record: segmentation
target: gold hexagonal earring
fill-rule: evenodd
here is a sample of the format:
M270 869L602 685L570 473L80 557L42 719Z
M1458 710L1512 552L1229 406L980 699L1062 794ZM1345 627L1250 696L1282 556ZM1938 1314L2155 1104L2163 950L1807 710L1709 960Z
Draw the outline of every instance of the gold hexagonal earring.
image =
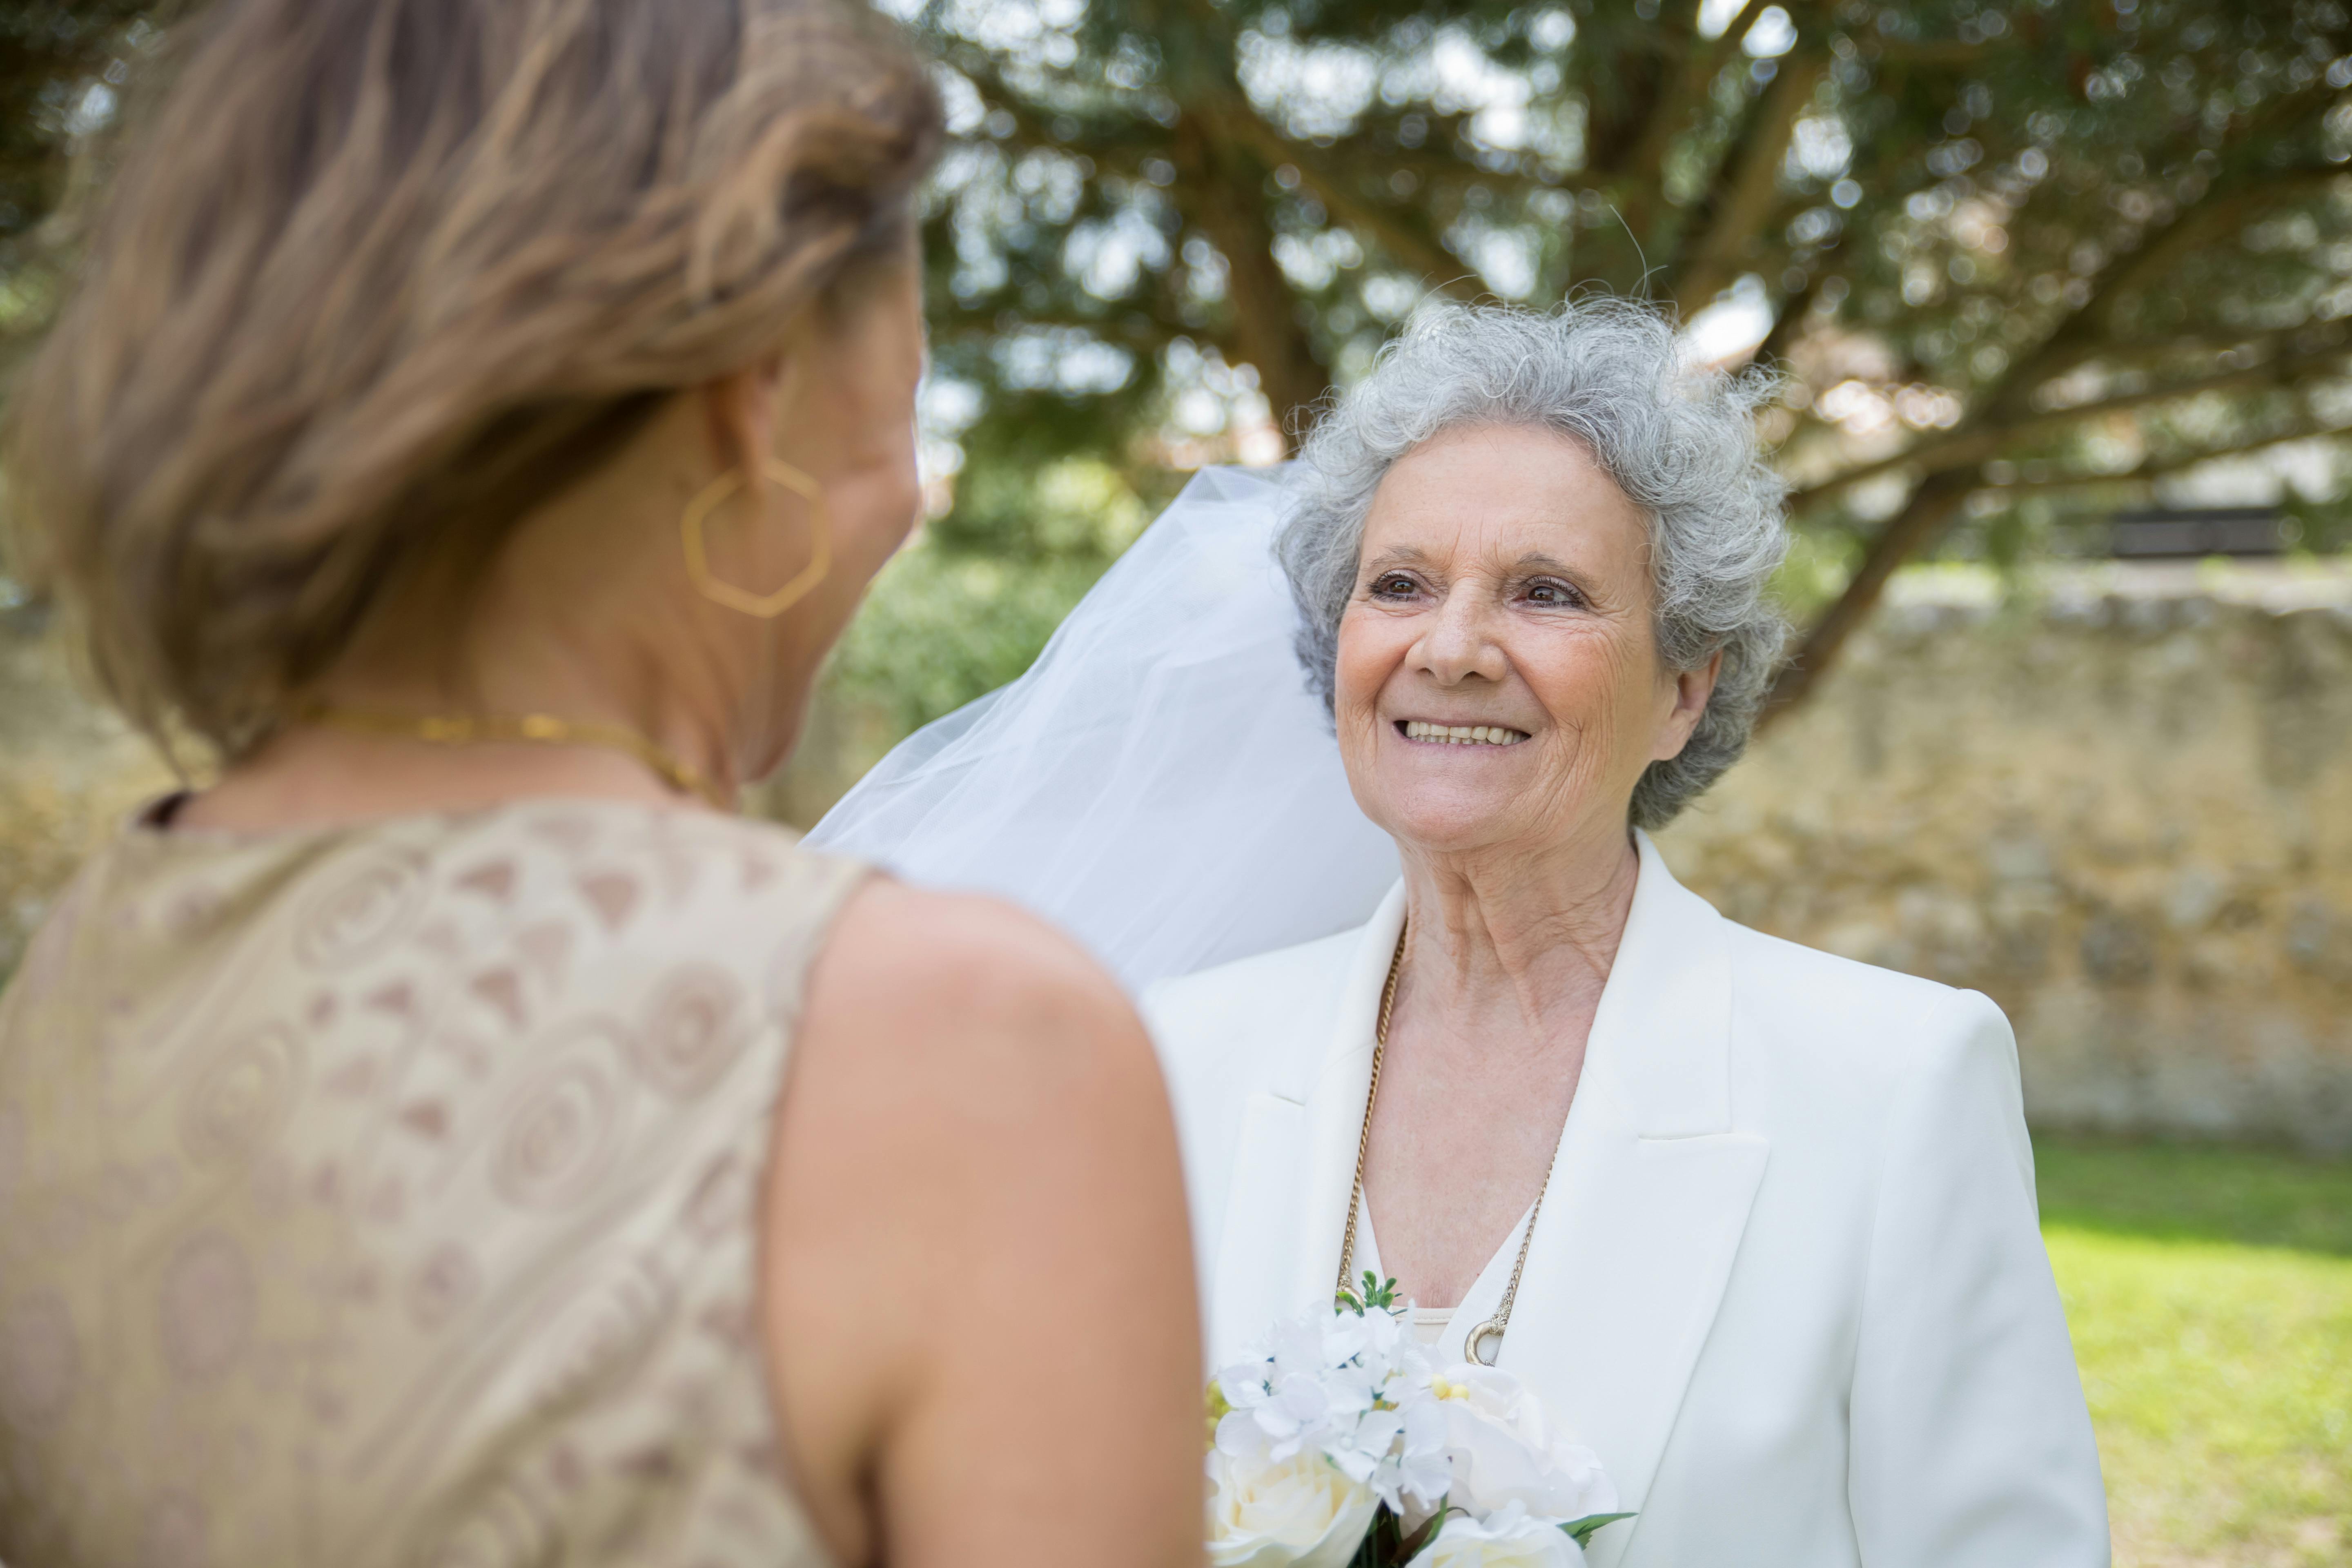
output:
M711 514L745 486L745 472L739 465L718 476L690 500L680 520L681 540L688 577L698 593L713 602L760 619L774 619L814 588L829 572L831 562L831 522L823 486L802 470L772 458L761 465L764 479L803 498L810 507L813 550L811 563L782 586L768 595L758 595L719 579L710 570L703 530Z

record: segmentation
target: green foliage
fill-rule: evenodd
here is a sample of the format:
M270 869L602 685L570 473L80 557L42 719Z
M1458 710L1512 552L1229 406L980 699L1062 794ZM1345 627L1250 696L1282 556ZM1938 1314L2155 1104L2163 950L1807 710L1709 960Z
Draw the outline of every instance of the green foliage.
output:
M1376 1512L1372 1522L1349 1562L1349 1568L1401 1568L1416 1554L1420 1546L1433 1536L1449 1510L1444 1510L1408 1538L1398 1517L1384 1507Z
M2037 1176L2042 1213L2046 1224L2162 1240L2204 1240L2352 1258L2352 1163L2275 1152L2198 1144L2163 1144L2045 1139L2037 1144Z
M1300 0L1111 0L1027 6L927 0L913 14L953 68L964 144L944 172L933 238L936 318L953 342L1056 331L1065 356L1099 349L1133 371L1097 394L1066 384L1110 429L1145 406L1152 356L1182 337L1234 353L1256 309L1277 303L1316 368L1359 363L1424 288L1557 300L1586 284L1654 292L1696 311L1747 270L1769 311L1793 327L1840 320L1881 340L1905 374L1964 395L1999 383L2007 366L2091 309L2095 328L2161 345L2176 333L2332 319L2348 268L2328 248L2345 226L2329 194L2350 132L2327 115L2340 98L2347 18L2335 4L2160 0L2120 6L1838 4L1706 8L1730 26L1711 39L1651 1L1579 0L1554 7ZM2106 298L2116 267L2218 198L2235 219ZM1235 250L1244 241L1271 249L1284 299L1255 301L1238 284L1262 260Z
M957 508L929 529L929 542L950 552L982 552L1004 558L1108 565L1141 532L1146 509L1126 477L1104 462L1087 457L1066 457L1016 473L999 467L975 474L959 489Z
M837 695L887 710L903 731L908 731L1015 678L1032 662L1062 618L1099 573L1066 563L1008 562L974 554L955 555L923 542L896 560L878 578L867 605L835 654L828 682Z
M2295 497L2283 509L2292 548L2300 553L2311 555L2339 554L2352 549L2352 492L2320 498Z
M1382 1280L1368 1269L1362 1277L1360 1290L1343 1287L1336 1291L1336 1306L1338 1310L1353 1311L1360 1317L1368 1309L1394 1311L1398 1306L1397 1281L1392 1278Z
M67 190L72 150L113 118L136 59L154 36L153 19L177 11L180 0L0 0L0 370L35 339L57 301L54 261L31 241ZM21 592L8 577L7 528L0 525L0 613L10 609Z
M958 507L887 568L834 659L827 681L836 698L884 710L908 731L1016 678L1028 667L1067 612L1142 529L1146 504L1124 477L1098 460L1067 457L1031 473L1002 468L983 470L961 489Z
M1605 1525L1635 1517L1635 1513L1628 1511L1589 1515L1562 1524L1560 1528L1573 1539L1580 1549L1589 1547L1594 1535Z
M2217 1563L2340 1562L2331 1552L2352 1525L2352 1442L2346 1410L2352 1394L2352 1261L2211 1243L2154 1240L2053 1226L2046 1232L2100 1444L2118 1544L2199 1552L2194 1561ZM2322 1548L2306 1556L2294 1553L2306 1542Z
M1229 458L1254 420L1292 428L1332 381L1350 378L1429 292L1558 302L1590 286L1646 294L1733 331L1788 372L1786 399L1767 419L1812 546L1789 581L1798 608L1855 601L1806 647L1805 669L1821 669L1885 576L1876 567L1935 547L1955 516L1949 552L2011 567L2091 537L2095 519L2210 456L2352 430L2344 370L2352 352L2352 16L2339 0L1790 0L1790 4L1357 0L902 0L945 62L959 144L941 173L929 230L940 372L971 393L966 476L1085 449L1139 470L1179 452ZM2304 527L2307 548L2333 548L2339 485Z
M128 59L149 31L139 25L168 8L151 0L7 0L0 5L0 246L25 234L48 214L63 191L67 151L75 140L109 120L128 76ZM8 305L0 300L0 331L7 325Z
M2044 1228L2101 1448L2120 1562L2195 1562L2224 1567L2338 1563L2352 1542L2352 1166L2257 1151L2042 1139L2036 1143Z
M1853 535L1842 531L1816 530L1799 532L1773 585L1775 596L1792 616L1804 617L1838 597L1862 552Z
M1787 578L1791 605L1850 627L1892 561L1936 548L2011 567L2091 537L2083 524L2210 456L2352 430L2352 17L2344 0L884 0L938 51L954 133L925 218L939 456L961 466L950 507L876 595L873 631L843 656L841 688L920 714L1016 669L1111 548L1052 519L1051 477L1073 458L1104 465L1147 512L1198 461L1272 458L1330 384L1356 376L1420 300L1435 292L1552 304L1593 286L1649 295L1730 335L1699 340L1786 369L1786 397L1766 418L1810 543ZM0 3L1 321L37 323L50 300L45 273L5 247L63 189L65 156L170 5ZM2346 479L2295 502L2301 548L2339 549L2352 487ZM1818 671L1836 648L1817 637L1802 666Z

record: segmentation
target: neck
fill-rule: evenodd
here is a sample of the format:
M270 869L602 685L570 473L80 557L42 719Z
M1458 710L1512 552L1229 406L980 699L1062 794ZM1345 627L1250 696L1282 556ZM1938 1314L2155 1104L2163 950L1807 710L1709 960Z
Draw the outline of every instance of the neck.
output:
M1448 1020L1440 1035L1458 1049L1486 1053L1517 1047L1545 1053L1572 1046L1578 1055L1622 939L1638 877L1639 859L1630 834L1621 830L1530 856L1522 847L1455 854L1402 847L1409 943L1398 1007L1418 1018Z
M603 515L619 504L606 497L584 496L562 502L522 528L513 547L492 569L470 607L454 659L420 660L414 629L426 611L406 603L370 629L320 693L330 703L409 713L445 712L513 718L534 715L631 733L699 774L720 802L733 801L747 774L776 749L751 731L774 717L778 680L805 689L797 671L778 669L778 625L739 616L688 596L646 589L660 574L638 564L553 547L550 540L596 538L613 531ZM546 751L578 753L576 765L588 767L591 746L555 746ZM660 512L664 497L643 498L638 512ZM590 515L569 516L564 508L594 509Z
M493 739L455 746L393 733L388 724L361 733L330 725L295 725L254 756L234 766L181 816L189 825L241 827L321 825L428 811L461 811L542 795L618 799L692 808L734 801L740 779L739 733L745 713L762 705L730 674L738 665L684 639L669 638L670 655L655 658L656 640L618 615L606 616L600 636L566 635L566 626L540 621L534 635L489 629L470 643L457 671L424 670L410 660L355 658L320 684L315 695L327 707L388 716L552 717L568 724L627 731L702 773L713 800L685 792L620 745ZM497 629L502 622L491 616L476 624Z
M296 722L295 734L309 730L417 749L410 787L441 772L473 794L510 774L519 793L538 793L551 781L575 774L582 789L610 788L632 769L647 773L664 792L698 794L723 809L736 796L734 754L714 704L693 702L666 683L631 679L625 640L615 637L604 648L526 648L476 664L471 672L457 678L363 668L339 672L321 683L316 695L317 723ZM614 769L614 759L626 759L630 768ZM633 781L627 793L646 794Z

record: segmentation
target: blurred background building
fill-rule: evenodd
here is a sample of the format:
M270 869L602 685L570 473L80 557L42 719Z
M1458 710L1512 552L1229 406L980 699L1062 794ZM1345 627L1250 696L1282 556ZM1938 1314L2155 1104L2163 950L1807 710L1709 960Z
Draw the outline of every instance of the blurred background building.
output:
M1327 388L1359 374L1394 328L1433 295L1554 305L1592 288L1648 296L1681 313L1694 361L1780 375L1763 420L1800 536L1779 591L1801 636L1757 752L1662 842L1670 861L1737 918L1819 946L1990 992L2017 1021L2036 1128L2352 1152L2352 16L2338 0L882 0L936 47L956 141L930 195L926 235L934 369L922 400L929 513L836 658L803 752L760 806L806 824L902 734L1019 674L1067 609L1201 464L1280 462ZM2043 1196L2115 1485L2122 1561L2151 1563L2352 1563L2352 1182L2219 1152L2092 1153L2047 1142ZM36 339L75 252L70 207L190 0L0 0L0 352ZM168 775L79 690L29 573L0 557L0 973L91 837ZM2187 1252L2132 1254L2064 1237L2203 1235L2308 1259L2166 1306ZM2202 1424L2185 1324L2237 1357Z

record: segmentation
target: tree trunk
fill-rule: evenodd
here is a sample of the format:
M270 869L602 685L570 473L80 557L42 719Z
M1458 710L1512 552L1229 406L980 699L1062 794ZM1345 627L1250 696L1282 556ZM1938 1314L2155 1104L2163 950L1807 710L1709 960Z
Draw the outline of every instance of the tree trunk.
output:
M1934 473L1917 487L1901 510L1883 526L1843 594L1805 634L1795 655L1780 670L1767 697L1759 729L1769 726L1777 717L1804 699L1834 662L1851 636L1871 616L1895 569L1927 546L1981 479L1978 468Z
M1180 189L1188 189L1187 212L1227 262L1227 290L1235 319L1231 345L1237 358L1254 367L1287 450L1296 447L1305 413L1326 391L1329 377L1300 318L1301 305L1271 250L1275 237L1262 190L1268 173L1251 153L1215 138L1190 113L1179 127L1178 142L1185 166Z

